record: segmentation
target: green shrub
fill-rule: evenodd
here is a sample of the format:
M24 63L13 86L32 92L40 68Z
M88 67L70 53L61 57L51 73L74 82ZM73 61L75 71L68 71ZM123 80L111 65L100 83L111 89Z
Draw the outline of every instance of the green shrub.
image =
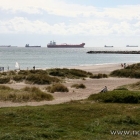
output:
M11 75L16 75L16 72L14 71L8 71L8 74Z
M70 87L78 88L76 89L82 88L83 89L87 87L83 84L74 84Z
M116 70L110 73L111 76L126 77L136 78L140 78L140 63L136 64L135 64L128 66L124 69Z
M51 84L53 82L59 82L60 80L59 79L55 77L51 77L47 75L31 74L27 76L26 80L32 82L34 84Z
M110 91L105 93L95 94L94 94L88 97L90 98L87 99L92 100L93 100L101 102L105 102L120 103L140 103L140 92L133 91L121 90L113 90L115 91Z
M20 75L15 75L17 76L13 76L13 80L17 81L20 82L18 81L22 81L27 77Z
M11 88L7 86L1 85L0 86L0 90L10 90Z
M2 76L6 76L7 74L7 72L0 72L1 77Z
M29 71L27 70L21 70L17 73L20 75L25 75L25 76L29 74Z
M54 99L53 98L53 96L44 92L43 92L39 89L35 87L26 87L20 90L11 89L11 88L5 86L1 86L3 87L0 87L0 100L6 101L19 102L35 101L50 100Z
M108 77L107 74L102 74L100 73L96 75L91 75L90 78L95 78L99 79L100 78L107 78Z
M6 83L10 82L10 78L8 77L1 77L0 80L0 84L6 84Z
M48 75L48 72L45 70L29 70L29 73L32 74L47 75Z
M113 90L128 90L128 89L124 87L120 87L115 89Z
M68 92L69 91L67 87L62 84L58 83L51 86L49 86L48 85L47 90L52 93L57 92Z
M82 78L87 77L91 75L92 75L92 73L77 69L69 69L65 68L61 69L59 68L55 68L57 69L49 69L48 72L50 75L55 76L65 77L73 79L74 78Z

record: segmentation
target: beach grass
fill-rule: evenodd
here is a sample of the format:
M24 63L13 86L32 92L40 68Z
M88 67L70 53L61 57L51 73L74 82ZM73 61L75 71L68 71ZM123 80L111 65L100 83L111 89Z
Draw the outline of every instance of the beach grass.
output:
M85 78L91 76L92 74L92 73L77 69L69 69L65 68L61 69L60 68L56 68L54 69L49 69L47 70L50 75L55 76L66 78L73 79L81 78Z
M1 77L0 80L0 84L5 84L10 82L10 77L4 76L5 77Z
M69 89L67 87L60 83L55 83L57 84L54 84L50 86L49 86L45 89L49 90L47 91L52 93L57 92L69 92Z
M96 79L103 78L108 78L108 75L106 74L98 73L100 74L95 74L90 76L90 78L98 78Z
M85 85L81 83L82 84L74 84L70 87L78 89L80 88L85 89L87 87Z
M12 81L19 82L23 82L33 84L46 85L44 84L60 83L58 82L63 81L64 78L75 79L80 79L78 78L86 79L84 78L92 76L92 73L77 69L72 69L62 68L64 69L57 68L53 68L55 69L39 70L21 70L17 72L16 71L12 71L4 72L0 73L0 84L10 83L8 82Z
M26 106L27 107L1 108L0 111L0 140L18 140L20 139L25 140L47 140L45 139L52 140L116 140L114 139L121 140L139 140L139 136L138 134L140 122L139 115L140 117L140 106L137 104L127 104L105 103L100 103L84 102L76 101L78 102L73 102L65 104L55 105L49 106L51 105L40 106L36 107L32 107ZM131 133L125 134L114 134L111 132L116 131L114 130L123 132L124 131L128 131ZM133 136L132 131L136 132Z
M125 77L136 78L140 78L140 63L138 63L130 65L123 69L117 70L114 71L110 73L110 76Z
M39 88L33 87L29 88L31 87L26 87L20 90L13 89L9 87L1 85L0 86L0 100L3 101L21 102L37 101L49 100L53 100L53 96L47 93L41 91Z
M126 90L122 89L124 90L119 89L117 90L116 88L115 90L106 92L107 93L94 94L90 95L88 99L91 100L98 101L96 102L101 102L116 103L140 103L140 91L131 91L124 89Z

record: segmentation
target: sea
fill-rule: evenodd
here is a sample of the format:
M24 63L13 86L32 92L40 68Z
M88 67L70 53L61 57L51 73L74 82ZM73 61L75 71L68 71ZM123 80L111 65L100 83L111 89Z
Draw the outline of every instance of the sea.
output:
M140 62L140 54L89 54L86 52L91 51L112 51L127 50L125 51L134 50L140 50L139 47L133 48L129 47L121 48L114 48L96 47L74 48L57 48L59 49L53 48L42 47L40 48L36 48L16 47L1 47L0 50L0 67L4 67L4 70L7 71L9 67L9 70L14 70L16 69L15 65L17 61L21 69L25 70L28 69L33 69L34 66L39 69L56 68L63 68L73 66L84 66L99 65L120 63L136 63Z

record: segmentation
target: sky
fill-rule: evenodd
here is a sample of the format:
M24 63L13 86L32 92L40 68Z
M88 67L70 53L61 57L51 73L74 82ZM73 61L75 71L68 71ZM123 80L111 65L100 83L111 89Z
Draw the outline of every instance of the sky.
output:
M61 44L65 43L70 44L77 44L86 43L85 47L102 47L106 45L117 47L124 47L127 45L140 45L140 0L4 0L0 0L0 45L25 46L25 44L36 45L40 45L45 48L49 42L54 40L57 44Z

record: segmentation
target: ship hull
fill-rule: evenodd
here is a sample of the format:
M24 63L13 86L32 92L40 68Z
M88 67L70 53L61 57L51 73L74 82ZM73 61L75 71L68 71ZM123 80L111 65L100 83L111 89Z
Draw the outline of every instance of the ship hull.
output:
M11 45L0 45L0 47L11 47Z
M83 43L79 45L70 45L66 44L62 45L47 45L48 48L84 48L85 43Z
M37 48L42 46L24 46L27 48Z

